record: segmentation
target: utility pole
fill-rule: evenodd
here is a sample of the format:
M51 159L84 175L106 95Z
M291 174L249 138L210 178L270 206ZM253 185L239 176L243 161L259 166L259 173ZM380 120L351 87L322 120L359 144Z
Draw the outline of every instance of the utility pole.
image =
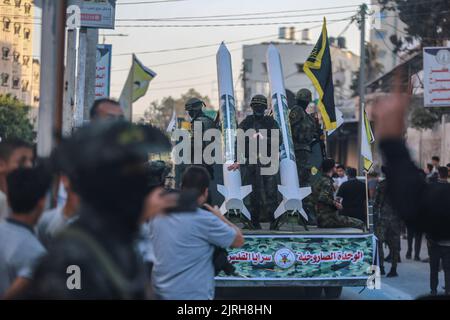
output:
M66 0L57 1L49 0L42 0L42 7L41 53L41 71L40 73L42 81L40 87L40 97L38 121L38 136L37 153L39 157L48 157L58 141L54 140L61 138L63 97L64 87L64 58L65 40L66 8Z
M364 119L363 117L364 113L365 103L365 23L367 8L367 4L362 4L360 7L360 19L359 23L360 29L360 59L359 82L358 88L359 94L359 102L358 137L358 155L358 171L359 175L363 175L363 161L361 153L362 131L362 127Z
M75 103L75 94L76 72L76 51L77 31L76 27L72 29L68 29L67 34L66 66L65 79L65 93L64 98L63 121L63 136L70 136L72 132L73 126L73 115Z

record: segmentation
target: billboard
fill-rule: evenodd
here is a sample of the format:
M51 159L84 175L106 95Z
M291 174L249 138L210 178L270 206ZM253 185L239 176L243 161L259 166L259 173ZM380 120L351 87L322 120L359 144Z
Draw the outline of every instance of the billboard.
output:
M424 85L424 105L427 107L435 107L450 106L450 47L425 47L423 50L423 67L424 75L423 79Z
M95 92L95 99L106 98L110 97L110 90L111 68L111 62L112 46L108 44L98 44L96 52L96 69Z
M116 0L81 0L77 2L77 3L80 8L81 20L81 27L97 28L102 29L114 29L115 23L115 12Z

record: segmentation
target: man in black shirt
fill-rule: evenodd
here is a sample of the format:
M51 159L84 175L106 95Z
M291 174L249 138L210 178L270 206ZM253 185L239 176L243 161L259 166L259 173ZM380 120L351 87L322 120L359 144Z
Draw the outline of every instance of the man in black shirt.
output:
M346 172L347 174L348 180L341 185L338 190L337 196L342 198L342 203L343 208L340 212L341 215L352 217L359 219L366 222L366 195L365 184L356 178L356 169L348 167Z

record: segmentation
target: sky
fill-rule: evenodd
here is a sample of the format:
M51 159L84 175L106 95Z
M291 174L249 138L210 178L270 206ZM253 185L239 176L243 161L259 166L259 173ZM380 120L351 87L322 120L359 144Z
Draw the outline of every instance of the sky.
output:
M113 45L111 96L118 98L131 63L131 53L135 52L142 63L157 73L150 85L147 95L133 104L134 114L142 114L152 101L168 96L178 97L193 86L201 93L210 97L213 104L217 105L217 91L215 54L222 40L226 43L260 37L265 38L237 43L232 43L227 46L231 50L236 99L241 102L242 92L238 78L242 64L242 44L257 44L263 41L277 40L279 25L230 26L222 27L154 27L150 28L128 27L120 27L124 25L211 24L233 24L295 22L283 26L294 26L299 31L305 28L310 28L311 43L315 43L319 35L323 16L327 18L327 27L329 36L337 36L345 29L349 21L331 21L348 18L356 13L362 1L348 0L318 0L314 1L292 0L189 0L157 3L135 4L139 2L149 2L142 0L118 0L116 10L116 30L100 30L101 35L124 34L128 36L105 36L105 42ZM144 22L140 21L120 21L120 19L137 19L210 16L225 15L241 15L247 13L267 13L253 16L250 20L241 16L230 17L235 20L207 21L203 22L173 21ZM346 38L348 48L359 55L359 31L355 22L343 34ZM204 48L154 53L138 53L144 51L154 51L204 45L214 45ZM275 16L289 16L281 19L270 19ZM213 19L231 19L228 17L214 17ZM104 38L100 35L98 43L103 43ZM269 14L266 12L278 12L283 11L285 13ZM193 60L180 63L172 63L189 59ZM253 19L257 17L264 19Z

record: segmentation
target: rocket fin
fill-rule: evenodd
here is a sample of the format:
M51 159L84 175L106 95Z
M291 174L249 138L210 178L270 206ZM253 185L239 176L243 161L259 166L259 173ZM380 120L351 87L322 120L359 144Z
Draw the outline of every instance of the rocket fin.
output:
M243 205L242 210L242 214L249 220L251 220L251 215L249 211L248 210L245 205Z
M223 185L217 185L217 189L220 194L221 194L226 198L227 198L227 194L228 194L226 187Z
M311 187L304 187L300 188L300 199L302 200L311 194L312 190L311 192Z
M285 200L283 199L280 204L277 208L274 213L274 218L276 219L286 212L285 207Z
M246 196L252 192L252 185L249 185L245 186L241 186L241 191L240 189L241 195L241 199L243 200Z
M219 210L220 210L220 211L222 215L226 214L227 210L226 209L226 201L224 201Z

